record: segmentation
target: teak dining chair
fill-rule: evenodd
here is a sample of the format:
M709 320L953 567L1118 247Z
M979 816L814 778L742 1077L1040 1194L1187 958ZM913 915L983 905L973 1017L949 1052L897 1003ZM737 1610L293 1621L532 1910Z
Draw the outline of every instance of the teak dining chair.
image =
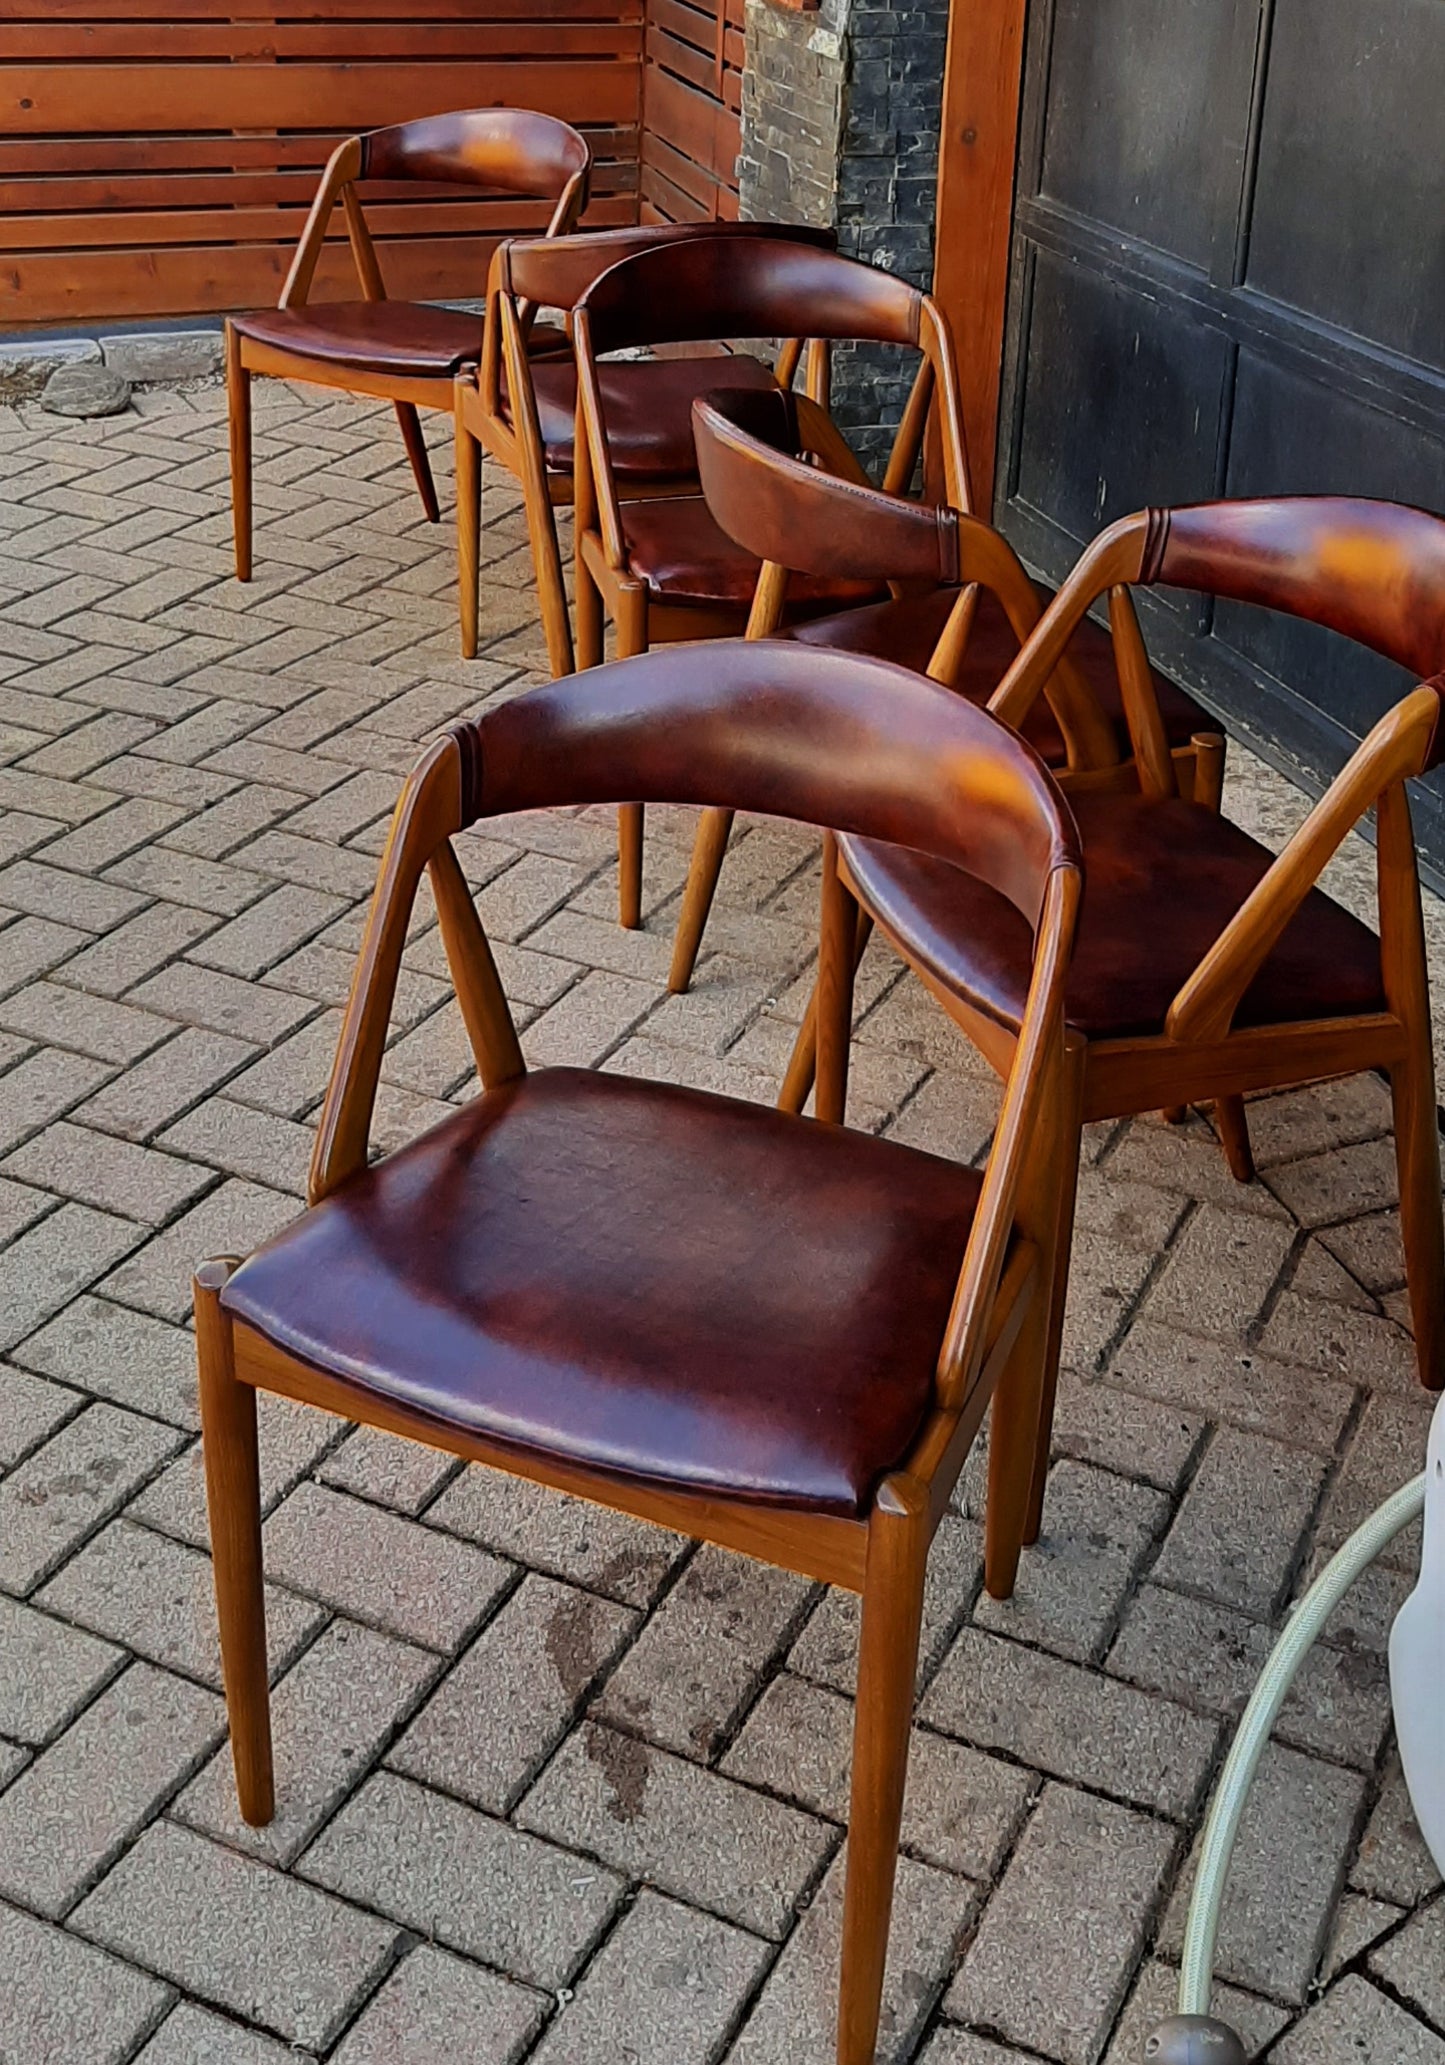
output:
M1392 1089L1403 1242L1420 1380L1431 1389L1445 1385L1445 1280L1439 1143L1420 891L1406 784L1445 755L1445 520L1389 503L1330 498L1288 498L1147 511L1118 522L1088 548L989 703L996 716L1020 726L1088 608L1107 594L1141 791L1074 791L1069 798L1081 836L1088 883L1068 982L1065 1080L1068 1179L1061 1185L1057 1275L1028 1540L1036 1539L1046 1471L1082 1123L1213 1100L1236 1175L1252 1175L1242 1094L1385 1069ZM1329 628L1399 663L1422 682L1383 715L1277 858L1218 813L1177 795L1129 589L1155 585L1180 587L1283 612ZM1029 940L1005 902L934 858L867 840L841 841L843 868L864 912L930 941L932 974L946 981L956 1017L997 1070L1013 1068L1030 971ZM1372 806L1376 812L1379 936L1315 886L1331 855ZM801 1037L782 1104L801 1110L811 1076ZM834 1081L827 1109L842 1116L842 1093Z
M553 204L547 236L569 232L586 202L591 158L585 138L563 121L532 111L492 108L442 114L350 137L337 147L327 164L276 309L229 318L225 328L236 577L249 581L252 569L252 457L250 381L256 374L287 378L391 400L427 518L438 522L439 509L418 408L452 409L455 373L482 355L483 327L477 316L420 303L388 300L379 260L356 189L357 181L442 183L503 191ZM364 299L310 305L308 298L337 201L343 208L351 250ZM533 330L528 341L536 351L565 351L561 333Z
M967 467L954 357L946 319L931 297L889 274L811 244L771 239L740 247L735 238L713 236L646 251L613 266L583 294L571 316L582 428L576 463L575 594L578 664L588 668L602 658L605 622L613 622L619 657L665 641L741 632L759 576L759 562L718 527L698 489L674 498L624 502L611 461L612 422L601 362L609 352L729 339L787 339L791 366L807 340L807 390L816 399L826 398L829 347L845 339L894 346L919 355L919 367L887 468L890 485L911 478L930 415L936 419L949 501L968 507ZM619 906L624 927L641 923L643 817L639 806L629 804L619 813ZM862 580L839 581L806 576L793 583L790 604L801 615L875 598L882 584L872 573ZM858 481L866 477L844 437L820 415L817 434L829 439L829 464Z
M735 641L649 655L536 689L439 739L407 783L391 829L318 1133L306 1213L246 1261L204 1264L195 1285L204 1449L226 1694L241 1811L255 1825L274 1813L258 1489L256 1391L272 1391L861 1593L862 1619L837 2052L841 2065L872 2065L887 1944L928 1547L992 1395L986 1561L991 1591L1012 1589L1027 1498L1051 1280L1063 991L1081 877L1069 810L1031 748L940 687L876 661ZM1001 896L1031 940L1032 972L993 1150L982 1174L903 1145L715 1095L561 1066L529 1074L451 837L493 814L623 797L692 802L718 800L915 847ZM402 1151L369 1165L368 1129L409 914L423 869L430 875L446 953L484 1087L475 1098ZM834 871L822 899L825 1069L847 1031L831 1009L854 918ZM891 939L954 1006L927 937L878 914Z
M736 393L700 398L693 410L700 484L712 516L728 536L762 562L745 636L784 636L821 648L874 654L912 667L984 705L1038 622L1044 602L1006 538L962 509L913 501L832 474L825 466L833 428L805 395ZM1131 743L1110 635L1086 619L1078 625L1044 693L1026 714L1024 733L1065 787L1135 784ZM1181 792L1218 808L1225 740L1216 720L1174 685L1154 675L1154 687ZM711 809L700 821L675 937L668 987L679 993L689 986L731 832L732 812ZM783 627L790 580L799 571L821 578L887 577L892 599Z
M572 634L553 510L574 500L576 373L571 354L540 359L527 351L527 318L539 305L570 312L597 278L624 257L703 235L804 240L830 250L835 233L749 221L737 224L661 225L503 242L492 258L481 363L457 374L455 394L458 555L462 654L471 659L477 652L483 452L507 468L521 486L551 672L555 678L575 665ZM722 384L772 389L777 382L762 361L741 352L722 356L715 347L710 353L602 363L597 370L608 426L608 446L617 493L625 500L697 490L690 410L695 395ZM799 353L785 349L781 372L790 380Z

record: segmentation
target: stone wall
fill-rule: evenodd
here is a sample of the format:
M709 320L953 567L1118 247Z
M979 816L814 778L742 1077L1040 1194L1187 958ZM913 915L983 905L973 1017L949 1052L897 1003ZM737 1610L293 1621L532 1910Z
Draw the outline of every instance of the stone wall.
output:
M798 12L767 0L748 0L740 173L741 212L746 216L836 226L841 250L927 286L932 277L934 213L948 0L824 0L817 11ZM886 449L913 371L896 353L859 347L836 354L834 408L865 458L875 460Z

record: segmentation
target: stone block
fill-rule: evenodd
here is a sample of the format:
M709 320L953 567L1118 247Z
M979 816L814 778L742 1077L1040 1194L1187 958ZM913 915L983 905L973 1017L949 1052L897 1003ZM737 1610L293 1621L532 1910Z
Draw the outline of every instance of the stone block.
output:
M124 1663L123 1653L110 1644L0 1594L0 1734L36 1746L53 1737Z
M807 1815L639 1741L587 1723L570 1737L516 1812L521 1826L604 1859L619 1870L775 1940L786 1935L794 1909L833 1846L837 1831Z
M1284 1596L1327 1470L1323 1459L1306 1451L1224 1429L1215 1436L1182 1503L1153 1571L1159 1580L1268 1617Z
M339 1618L333 1621L276 1686L270 1699L276 1781L276 1817L264 1828L249 1827L240 1816L229 1747L222 1748L182 1795L173 1811L185 1822L236 1847L283 1866L291 1864L315 1831L355 1785L422 1696L438 1667L434 1655Z
M766 1963L767 1946L742 1930L644 1889L587 1969L572 1999L566 2001L534 2055L537 2065L589 2065L609 2054L627 2060L629 2065L709 2065Z
M1341 1889L1366 1793L1364 1777L1276 1744L1267 1748L1249 1794L1232 1861L1220 1923L1215 1970L1221 1979L1296 2005L1302 2003L1322 1955L1335 1899ZM1182 1944L1185 1913L1197 1859L1193 1858L1181 1876L1161 1931L1160 1944L1166 1955L1177 1956Z
M707 1760L723 1741L780 1649L788 1643L815 1590L804 1578L706 1544L702 1546L612 1676L598 1702L597 1715L682 1754Z
M20 1911L0 1904L0 2055L34 2065L117 2065L133 2056L135 2046L159 2020L170 2000L169 1990L154 1977Z
M210 1557L121 1518L95 1537L36 1597L39 1605L121 1643L159 1664L220 1688L220 1661ZM313 1635L325 1617L309 1603L269 1585L266 1590L268 1649L273 1677Z
M178 1431L106 1403L97 1403L71 1421L10 1474L0 1486L0 1588L20 1595L30 1592L131 1496L184 1440Z
M1095 2065L1103 2050L1137 1961L1176 1842L1172 1831L1147 1817L1052 1783L1046 1786L946 1999L950 2016L987 2027L1069 2065Z
M102 336L99 343L106 367L130 381L149 384L171 384L213 377L222 371L224 348L222 332L217 329L124 333Z
M1340 1980L1276 2046L1271 2056L1274 2065L1356 2065L1359 2060L1389 2060L1391 2065L1445 2065L1445 2040L1360 1976L1351 1973Z
M414 1948L369 2004L333 2055L333 2065L455 2065L459 2033L465 2031L467 2065L509 2065L529 2047L546 2012L541 1996L426 1942Z
M266 1522L264 1538L267 1568L274 1578L387 1632L436 1650L455 1650L511 1581L511 1567L456 1538L307 1481L296 1488Z
M606 1869L396 1776L384 1773L371 1778L304 1855L299 1869L306 1878L390 1915L415 1932L551 1991L567 1984L605 1926L623 1889L621 1881Z
M138 1662L123 1673L0 1797L0 1892L41 1914L58 1920L125 1843L204 1756L223 1730L224 1712L219 1698L188 1682Z
M86 360L58 366L46 377L40 396L40 407L57 416L84 419L92 419L116 416L126 410L131 400L131 382L113 368Z
M794 2060L832 2057L836 2043L837 1999L846 1850L839 1855L771 1973L748 2020L729 2055L729 2065L793 2065ZM882 2065L897 2065L909 2056L953 1966L960 1944L978 1908L978 1890L971 1885L904 1857L899 1859L877 2055Z
M638 1625L638 1616L627 1607L530 1572L442 1683L390 1753L390 1766L498 1814L507 1812L564 1733L593 1682Z
M921 1718L930 1726L986 1750L1001 1750L1036 1768L1176 1819L1189 1814L1213 1765L1218 1729L1214 1722L1082 1668L970 1628L961 1635L921 1704Z
M336 2036L390 1961L397 1938L395 1927L171 1823L155 1823L72 1915L71 1926L80 1934L171 1979L188 1991L300 2046L324 2050Z

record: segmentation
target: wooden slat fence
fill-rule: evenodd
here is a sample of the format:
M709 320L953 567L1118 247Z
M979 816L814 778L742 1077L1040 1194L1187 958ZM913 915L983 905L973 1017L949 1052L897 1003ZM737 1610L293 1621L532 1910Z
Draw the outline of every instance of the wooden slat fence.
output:
M213 0L12 0L0 10L0 329L218 311L274 302L322 164L340 136L455 107L510 104L553 112L586 132L597 158L589 225L636 221L644 49L652 0L233 0L221 10ZM374 185L363 192L390 292L422 299L480 296L490 249L498 236L543 225L548 210L510 198L460 196L453 188ZM319 297L357 292L339 214L314 290Z
M641 153L641 216L644 221L734 220L738 213L736 164L740 143L741 86L744 58L744 0L648 0Z

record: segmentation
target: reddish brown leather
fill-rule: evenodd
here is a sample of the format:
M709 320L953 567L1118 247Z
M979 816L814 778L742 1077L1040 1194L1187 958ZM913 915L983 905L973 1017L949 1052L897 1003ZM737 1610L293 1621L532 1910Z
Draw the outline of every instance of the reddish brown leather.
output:
M1008 729L951 691L895 666L785 642L723 640L660 649L548 683L488 711L477 723L452 727L463 762L462 820L525 809L626 801L718 804L911 845L974 872L1034 922L1051 869L1078 863L1078 840L1068 806L1032 749Z
M1074 1028L1091 1039L1161 1034L1172 998L1270 865L1272 856L1241 830L1202 804L1087 791L1070 798L1082 840L1086 881L1066 993L1067 1018ZM912 941L924 964L994 1019L1016 1030L1021 1021L1032 964L1032 939L1019 913L982 881L900 846L848 838L843 842L850 871L870 908ZM1233 1023L1243 1027L1366 1013L1384 1008L1379 942L1370 930L1318 890L1311 891L1243 998Z
M597 368L613 473L621 484L694 479L696 475L691 406L699 390L712 390L725 381L742 389L779 393L771 371L759 360L741 352L728 359L680 357L650 360L605 361ZM575 456L576 367L570 357L533 366L533 384L547 468L570 476ZM503 375L503 416L511 420Z
M1415 508L1380 501L1329 497L1293 497L1273 500L1227 501L1150 512L1150 534L1141 579L1191 588L1287 612L1326 626L1390 658L1424 681L1445 672L1445 519Z
M733 606L745 612L751 603L762 562L737 544L718 525L701 495L623 503L619 515L630 572L647 583L651 595L671 604ZM818 606L834 609L877 596L878 582L836 581L814 575L797 576L789 585L789 601L795 606Z
M299 308L264 310L231 318L235 329L244 337L325 363L409 378L444 378L480 358L483 325L478 316L412 302L389 301L317 303Z
M712 513L725 532L763 560L836 578L954 583L959 578L958 523L952 509L917 503L832 476L794 456L800 446L794 397L776 389L771 393L719 393L699 399L692 410L698 477Z
M710 223L702 224L664 224L578 233L562 238L511 239L503 249L512 292L537 304L571 310L599 277L623 259L662 245L680 244L700 237L769 238L812 245L827 252L836 248L836 231L762 222Z
M577 309L586 311L592 348L596 354L643 345L716 339L798 337L866 340L915 346L919 343L922 301L919 291L892 275L808 243L771 238L743 242L725 233L659 245L624 259L600 276L579 299Z
M956 590L940 589L923 596L867 606L791 626L779 635L818 647L874 655L925 673L956 597ZM1002 606L990 590L980 588L973 627L956 688L976 704L986 704L1020 647ZM1078 626L1067 651L1089 684L1116 737L1121 759L1131 758L1132 750L1109 633L1085 618ZM1152 677L1168 744L1183 747L1198 733L1219 734L1220 722L1157 671ZM1046 696L1039 696L1029 713L1022 732L1050 767L1061 768L1068 762L1064 742Z
M463 183L556 200L573 181L585 181L592 159L586 140L569 125L549 115L526 110L494 107L445 113L370 132L362 137L362 178Z
M587 1071L553 1068L480 1096L414 1143L356 1177L242 1264L221 1295L226 1309L293 1354L355 1387L358 1395L396 1400L444 1427L659 1485L851 1516L866 1508L880 1477L904 1458L931 1405L936 1362L981 1182L973 1172L926 1153L722 1097Z

